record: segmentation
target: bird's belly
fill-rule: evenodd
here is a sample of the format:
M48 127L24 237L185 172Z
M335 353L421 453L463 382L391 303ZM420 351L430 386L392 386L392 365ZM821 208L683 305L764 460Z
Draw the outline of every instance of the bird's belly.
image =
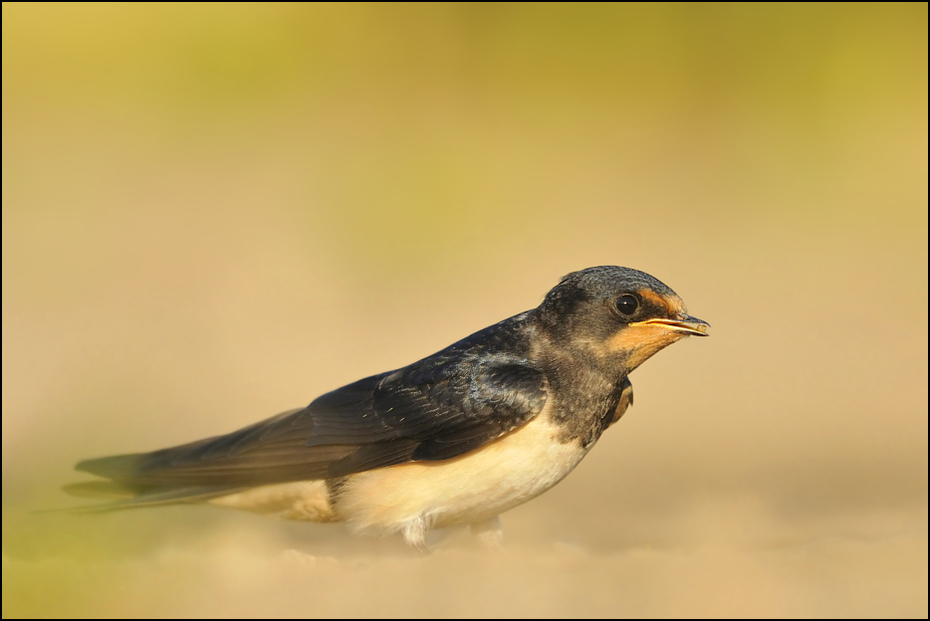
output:
M339 518L349 521L355 529L362 531L394 532L403 529L414 520L423 521L426 527L440 527L478 522L489 519L542 493L564 478L579 462L587 451L576 442L563 443L558 440L559 428L547 420L543 413L528 424L468 454L447 461L411 463L351 475L339 490L334 509Z

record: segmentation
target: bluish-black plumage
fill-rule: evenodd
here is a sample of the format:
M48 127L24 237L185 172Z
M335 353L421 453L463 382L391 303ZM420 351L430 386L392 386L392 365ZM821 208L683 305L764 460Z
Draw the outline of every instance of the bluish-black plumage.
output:
M523 333L514 330L512 318L477 333L433 355L401 369L365 378L319 397L304 409L281 414L233 433L151 453L110 457L80 462L77 469L108 477L137 493L173 486L218 486L234 488L300 480L329 478L412 461L433 461L454 458L525 423L542 410L547 398L547 380L543 372L513 352L527 350Z

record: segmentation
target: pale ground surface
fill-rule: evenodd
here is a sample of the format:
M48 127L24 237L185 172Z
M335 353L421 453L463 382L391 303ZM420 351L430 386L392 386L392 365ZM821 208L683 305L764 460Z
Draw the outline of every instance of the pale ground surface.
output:
M280 19L253 6L228 23L203 10L204 32L182 19L155 23L174 34L169 50L199 58L194 80L145 36L151 16L122 15L119 29L101 18L11 16L4 3L3 208L3 616L806 616L927 617L927 296L926 7L817 8L801 17L713 7L716 48L705 51L689 17L665 40L663 8L636 8L659 40L615 37L610 16L505 20L473 41L442 19L401 20L396 40L366 6L339 22L339 11L316 15L317 49L274 49L282 57L310 55L276 75L211 53L258 62L302 16ZM34 511L78 504L57 488L83 478L71 468L81 458L157 448L227 431L301 404L348 381L408 363L491 323L534 306L564 272L601 263L647 270L679 292L693 314L712 323L711 337L677 343L632 374L636 403L572 474L548 493L504 515L505 548L489 554L466 532L451 532L425 557L394 539L353 538L342 526L289 523L208 507L178 507L89 516ZM645 60L604 66L613 55ZM417 27L443 36L407 37ZM141 81L136 60L153 73Z

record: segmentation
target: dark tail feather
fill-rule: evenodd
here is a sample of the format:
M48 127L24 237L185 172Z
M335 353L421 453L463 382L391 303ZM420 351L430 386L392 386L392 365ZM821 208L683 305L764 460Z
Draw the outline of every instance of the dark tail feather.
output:
M81 461L76 465L75 469L110 479L110 481L93 481L77 483L64 486L63 491L75 496L93 496L114 499L114 502L75 508L71 511L82 513L92 513L150 506L202 501L236 492L242 488L225 485L200 485L162 486L138 483L142 468L151 461L153 453L136 453L98 458Z
M98 458L81 461L75 466L75 470L86 472L110 479L131 489L133 481L138 474L140 467L149 455L148 453L136 453Z
M126 490L117 485L108 488L106 482L89 482L63 486L63 490L71 494L81 496L101 495L119 498L113 502L73 508L66 511L77 513L97 513L136 508L173 504L195 502L201 502L240 491L243 488L207 486L194 486L152 491L132 496L133 492ZM123 489L123 493L118 495L117 489ZM99 487L94 484L100 483Z

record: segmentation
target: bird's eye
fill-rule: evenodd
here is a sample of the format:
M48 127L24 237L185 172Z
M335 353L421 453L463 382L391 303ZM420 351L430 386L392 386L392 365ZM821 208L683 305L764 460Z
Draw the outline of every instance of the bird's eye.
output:
M633 294L624 294L617 298L615 305L618 311L623 315L629 316L635 313L639 306L639 301Z

